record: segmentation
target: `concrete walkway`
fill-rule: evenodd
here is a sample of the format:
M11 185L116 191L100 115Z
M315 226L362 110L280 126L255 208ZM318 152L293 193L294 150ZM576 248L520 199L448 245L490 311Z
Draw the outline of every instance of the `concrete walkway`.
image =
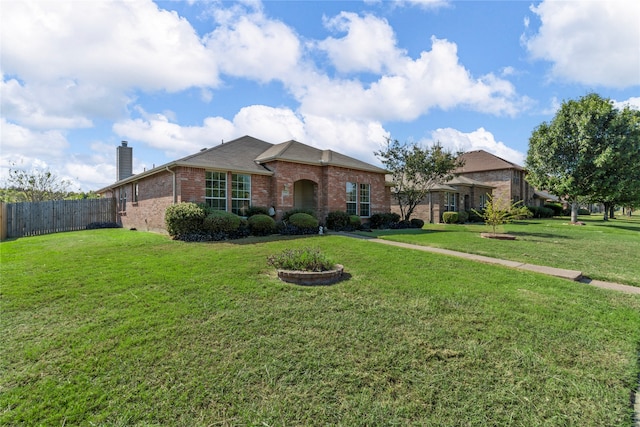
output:
M376 243L440 254L457 257L474 261L498 265L545 274L574 281L605 289L640 295L640 287L631 286L622 284L593 280L582 275L580 271L556 268L500 259L439 248L398 242L376 238L371 238L353 234L348 234L349 236L364 239Z

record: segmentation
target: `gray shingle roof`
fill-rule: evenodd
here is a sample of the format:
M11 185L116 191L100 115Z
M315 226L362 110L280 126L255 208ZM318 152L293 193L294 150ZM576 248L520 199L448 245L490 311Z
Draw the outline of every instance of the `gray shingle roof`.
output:
M464 152L460 157L465 163L463 167L456 169L455 173L463 173L484 171L508 169L524 170L521 166L494 155L483 150Z
M276 160L315 165L331 165L354 169L377 172L378 173L386 173L384 169L375 166L348 156L336 152L331 150L321 150L299 142L294 140L291 140L280 144L276 144L254 159L258 162L265 163Z

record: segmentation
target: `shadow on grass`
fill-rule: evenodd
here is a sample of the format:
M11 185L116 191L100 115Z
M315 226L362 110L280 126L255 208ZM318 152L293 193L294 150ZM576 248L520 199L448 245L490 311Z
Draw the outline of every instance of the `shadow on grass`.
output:
M525 232L513 231L509 231L508 234L523 237L529 236L542 238L547 239L564 239L569 240L574 238L569 236L556 234L552 233L545 233Z

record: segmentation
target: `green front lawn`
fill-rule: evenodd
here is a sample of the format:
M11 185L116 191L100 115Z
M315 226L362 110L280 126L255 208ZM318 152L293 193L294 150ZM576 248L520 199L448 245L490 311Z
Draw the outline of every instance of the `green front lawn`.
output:
M590 278L632 285L640 287L640 216L624 217L604 222L600 216L582 216L578 219L586 224L582 226L569 225L569 218L559 218L521 221L500 226L499 231L518 236L516 241L509 241L480 238L480 232L491 232L490 227L480 224L453 225L437 224L426 224L422 230L387 230L360 234L398 241L436 247L523 262L581 271Z
M0 425L141 425L224 426L258 425L609 426L632 426L630 397L637 384L640 335L640 298L554 278L340 236L321 236L271 241L257 239L232 243L181 243L154 234L121 230L96 230L25 238L1 243L0 348ZM330 287L300 287L279 282L265 258L282 250L307 246L319 247L329 257L345 265L348 279Z

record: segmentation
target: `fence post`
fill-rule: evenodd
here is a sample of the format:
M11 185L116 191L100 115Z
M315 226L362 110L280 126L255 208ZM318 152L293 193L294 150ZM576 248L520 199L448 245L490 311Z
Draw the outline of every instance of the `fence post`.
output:
M7 207L5 203L4 202L0 202L0 241L4 241L7 237Z

